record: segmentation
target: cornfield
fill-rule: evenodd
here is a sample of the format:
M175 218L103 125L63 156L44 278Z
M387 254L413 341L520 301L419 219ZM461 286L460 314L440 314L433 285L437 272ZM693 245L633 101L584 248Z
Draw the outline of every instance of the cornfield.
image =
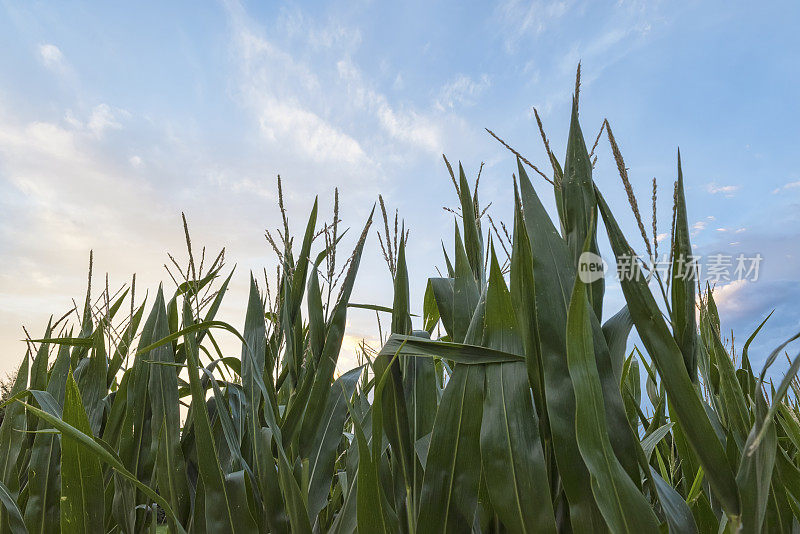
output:
M232 276L221 253L213 262L195 259L187 229L188 265L179 269L174 293L161 288L150 303L136 301L134 286L86 297L81 321L52 320L41 339L32 340L7 400L0 435L0 530L15 533L187 532L248 533L633 532L796 532L800 527L800 429L794 377L800 364L797 357L776 389L765 372L796 336L765 357L764 369L754 372L748 350L757 329L737 356L723 340L712 292L678 272L678 262L692 253L679 155L670 246L673 268L666 278L644 261L634 262L634 276L620 280L626 305L603 324L604 280L584 283L578 273L583 253L599 254L597 227L603 223L616 259L635 254L592 177L593 162L579 125L576 91L563 167L542 132L553 173L548 177L518 154L514 188L513 229L502 234L480 207L476 184L444 160L458 196L453 239L443 276L426 280L422 316L411 316L405 228L392 231L381 199L385 235L379 238L393 278L392 308L349 302L373 216L369 216L350 256L339 258L338 204L331 222L319 222L316 201L296 250L287 224L271 242L279 257L276 288L252 273L243 329L215 318ZM337 374L348 309L353 306L391 315L391 333L379 349L362 346L359 367ZM607 134L649 254L658 243L644 229L617 144L606 121ZM525 168L541 173L559 208L551 219ZM235 336L241 343L241 355L225 354L219 336ZM635 326L642 344L628 353L628 337Z

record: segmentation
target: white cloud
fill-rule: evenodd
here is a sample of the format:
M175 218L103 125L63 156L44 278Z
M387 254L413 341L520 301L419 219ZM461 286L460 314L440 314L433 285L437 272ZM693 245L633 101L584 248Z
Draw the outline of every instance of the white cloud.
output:
M800 188L800 180L797 181L791 182L784 184L784 185L773 190L773 194L777 194L785 190Z
M714 182L713 182L706 185L706 189L708 193L713 194L723 194L727 198L732 198L741 186L737 185L720 185Z
M86 125L89 131L93 133L96 137L101 137L106 130L113 129L118 129L123 128L118 118L129 115L123 110L117 110L113 109L107 104L100 104L94 107Z
M708 215L705 219L695 222L692 226L692 236L699 234L701 231L705 230L709 223L715 221L716 217L712 215ZM724 232L724 229L720 230Z
M414 111L398 112L385 103L380 105L377 113L383 128L394 138L412 144L436 154L442 153L442 142L440 132L436 125L425 116Z
M41 44L38 49L40 57L44 65L48 68L55 71L63 71L66 67L65 59L62 52L56 45L50 44Z
M320 81L311 69L261 36L246 16L242 7L236 3L229 3L229 9L234 25L234 41L241 68L240 91L245 103L255 114L259 130L266 141L271 144L283 145L294 153L319 162L339 162L351 165L364 165L368 163L368 157L359 142L312 107L323 99Z
M566 1L546 2L538 0L531 1L521 0L508 0L498 5L496 9L496 14L504 29L506 48L510 51L514 50L522 38L529 34L541 34L553 22L565 15L573 1Z
M281 100L265 95L251 94L252 102L257 103L258 121L261 132L267 140L274 142L288 139L295 150L316 161L338 161L353 165L365 161L367 157L359 142L316 114L291 101Z
M749 282L745 279L739 279L723 285L719 285L714 288L713 295L714 300L720 312L729 313L733 313L741 311L746 304L744 297Z
M109 130L117 130L122 128L121 120L130 117L130 113L126 110L115 108L105 103L100 103L92 108L88 116L83 120L71 110L67 110L64 115L64 121L75 130L86 131L98 139L102 138L105 132Z
M89 129L77 129L42 121L18 123L0 118L0 153L3 161L0 177L22 195L20 209L26 225L30 224L34 228L23 228L22 221L7 217L2 220L6 238L22 239L15 244L25 249L58 245L55 250L74 249L83 252L91 248L93 242L103 239L115 239L127 231L127 223L135 221L138 202L146 205L150 200L132 180L127 180L123 170L96 145L94 133ZM39 242L29 242L22 236L39 235ZM36 206L33 210L25 210L23 206ZM126 222L125 214L134 218Z
M351 60L343 59L337 63L337 68L340 78L346 83L348 94L353 97L355 104L371 113L377 118L382 129L394 139L405 142L435 154L440 154L442 147L442 135L439 127L432 118L414 110L398 110L390 105L386 96L373 89L363 78L361 72Z
M240 63L239 93L243 98L242 104L254 112L262 138L271 146L281 146L299 156L317 161L335 162L351 169L357 168L364 179L382 174L379 162L420 156L420 152L438 155L443 151L444 127L458 121L453 115L441 116L443 110L423 110L407 104L391 102L370 78L364 75L352 58L361 40L360 33L335 22L319 27L297 12L284 13L282 31L288 31L291 47L281 48L264 35L269 33L256 26L238 2L228 2L232 22L235 51ZM452 103L476 97L488 82L488 77L477 82L465 83L452 87L449 96ZM402 75L394 74L394 84L402 84ZM328 45L319 46L320 39Z
M489 76L486 74L481 75L480 79L476 81L464 74L458 74L453 80L441 88L437 102L437 106L441 109L451 109L457 106L470 106L475 104L477 99L490 87L491 83Z

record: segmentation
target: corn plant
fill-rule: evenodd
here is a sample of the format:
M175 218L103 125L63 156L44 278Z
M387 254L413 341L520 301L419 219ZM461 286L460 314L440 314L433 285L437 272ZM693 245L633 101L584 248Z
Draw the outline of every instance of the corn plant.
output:
M4 532L219 532L437 533L442 532L793 532L800 527L800 427L797 403L799 357L776 389L767 379L766 370L799 334L773 351L758 374L751 368L750 346L762 323L737 355L723 341L712 290L700 293L696 280L679 268L691 249L679 156L670 252L674 267L665 279L646 260L633 262L633 276L621 279L626 305L603 323L604 279L583 283L579 270L585 253L600 254L596 228L602 222L617 260L636 256L592 177L593 163L579 124L577 88L563 166L542 135L553 172L550 178L517 153L517 170L508 190L514 199L513 232L502 235L479 202L477 182L471 186L460 163L456 172L445 159L458 199L451 252L444 251L445 275L427 280L421 318L411 314L405 228L392 232L381 197L385 234L379 238L394 286L392 307L349 302L372 218L371 214L349 258L338 258L338 193L332 222L319 224L316 201L296 249L281 200L284 230L266 236L280 260L273 285L252 273L242 329L216 318L234 270L226 270L223 252L205 269L205 253L197 265L187 229L188 266L177 268L174 292L160 288L149 305L135 300L134 286L93 299L88 290L80 319L72 328L66 316L51 322L40 339L32 340L6 401L0 435L0 529ZM375 350L362 344L360 365L339 375L337 369L349 307L391 314L391 335ZM603 123L649 254L655 255L657 243L646 235L622 158L608 122ZM527 173L528 165L550 182L557 206L554 225ZM242 344L239 355L226 354L217 339L232 335ZM632 327L643 345L627 351Z

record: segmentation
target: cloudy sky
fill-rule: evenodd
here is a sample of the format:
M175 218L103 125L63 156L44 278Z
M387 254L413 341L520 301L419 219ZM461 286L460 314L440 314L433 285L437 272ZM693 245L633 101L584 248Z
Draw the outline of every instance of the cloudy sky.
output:
M15 367L24 353L22 324L38 337L51 313L60 315L83 297L90 248L95 254L95 292L100 292L107 272L111 286L122 285L136 272L139 295L169 279L163 267L168 250L184 258L180 212L186 212L195 246L226 247L229 265L238 265L222 318L243 324L248 272L275 265L263 230L280 226L274 177L281 173L293 231L299 233L316 194L328 217L335 187L340 187L343 222L357 234L379 192L412 230L409 246L413 301L420 305L425 280L442 263L440 239L451 240L453 216L441 208L457 204L440 154L461 162L472 177L485 161L480 191L494 218L510 221L512 156L483 130L490 127L534 162L547 165L531 111L537 106L557 155L563 159L576 64L582 60L581 122L590 144L605 117L611 122L641 203L648 206L652 177L659 179L659 233L669 232L671 185L676 176L676 151L680 145L696 254L762 255L758 280L718 281L717 297L725 331L735 330L738 346L771 309L777 309L751 355L755 361L800 327L800 173L796 155L800 137L798 4L790 2L528 2L406 2L142 2L127 10L114 3L0 1L0 373ZM606 141L602 140L594 176L638 250L643 249ZM353 300L378 304L390 304L391 277L371 234ZM375 338L375 315L354 311L349 318L348 352L357 338ZM622 305L621 291L611 284L606 308L611 314ZM535 184L552 209L551 192L541 180Z

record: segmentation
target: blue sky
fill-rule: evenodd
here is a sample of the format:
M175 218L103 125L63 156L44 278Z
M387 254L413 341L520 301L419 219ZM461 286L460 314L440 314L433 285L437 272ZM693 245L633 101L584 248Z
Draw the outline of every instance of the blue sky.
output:
M113 287L136 272L139 287L153 289L165 279L166 251L182 252L181 210L186 212L195 243L228 250L229 264L239 264L223 315L235 324L242 324L248 271L275 264L262 230L279 226L274 175L281 173L294 232L299 232L316 193L327 211L338 184L345 225L360 227L379 192L412 230L409 246L413 300L420 304L425 279L441 264L440 239L451 240L452 216L441 209L456 203L440 154L461 162L472 176L485 161L480 191L494 218L510 221L512 156L482 130L488 126L543 168L547 165L530 109L537 106L556 154L563 159L575 67L582 60L581 123L590 144L605 117L611 122L641 203L649 204L652 176L661 184L659 233L669 231L671 185L676 176L676 150L681 146L693 243L698 254L762 254L760 280L717 284L724 331L735 330L738 346L773 307L777 309L751 356L760 361L771 347L800 328L800 186L796 144L800 137L798 5L794 3L708 2L441 2L238 3L234 2L140 2L132 10L112 3L0 2L0 280L0 369L11 369L23 355L21 323L38 336L51 313L61 314L83 295L88 250L95 249L96 292L106 271ZM594 177L638 251L643 249L606 141L601 140ZM354 301L389 304L391 280L372 233L358 279ZM375 336L374 316L356 311L349 318L349 343ZM623 303L618 287L610 286L606 308L611 314ZM541 180L535 184L552 209L551 192Z

